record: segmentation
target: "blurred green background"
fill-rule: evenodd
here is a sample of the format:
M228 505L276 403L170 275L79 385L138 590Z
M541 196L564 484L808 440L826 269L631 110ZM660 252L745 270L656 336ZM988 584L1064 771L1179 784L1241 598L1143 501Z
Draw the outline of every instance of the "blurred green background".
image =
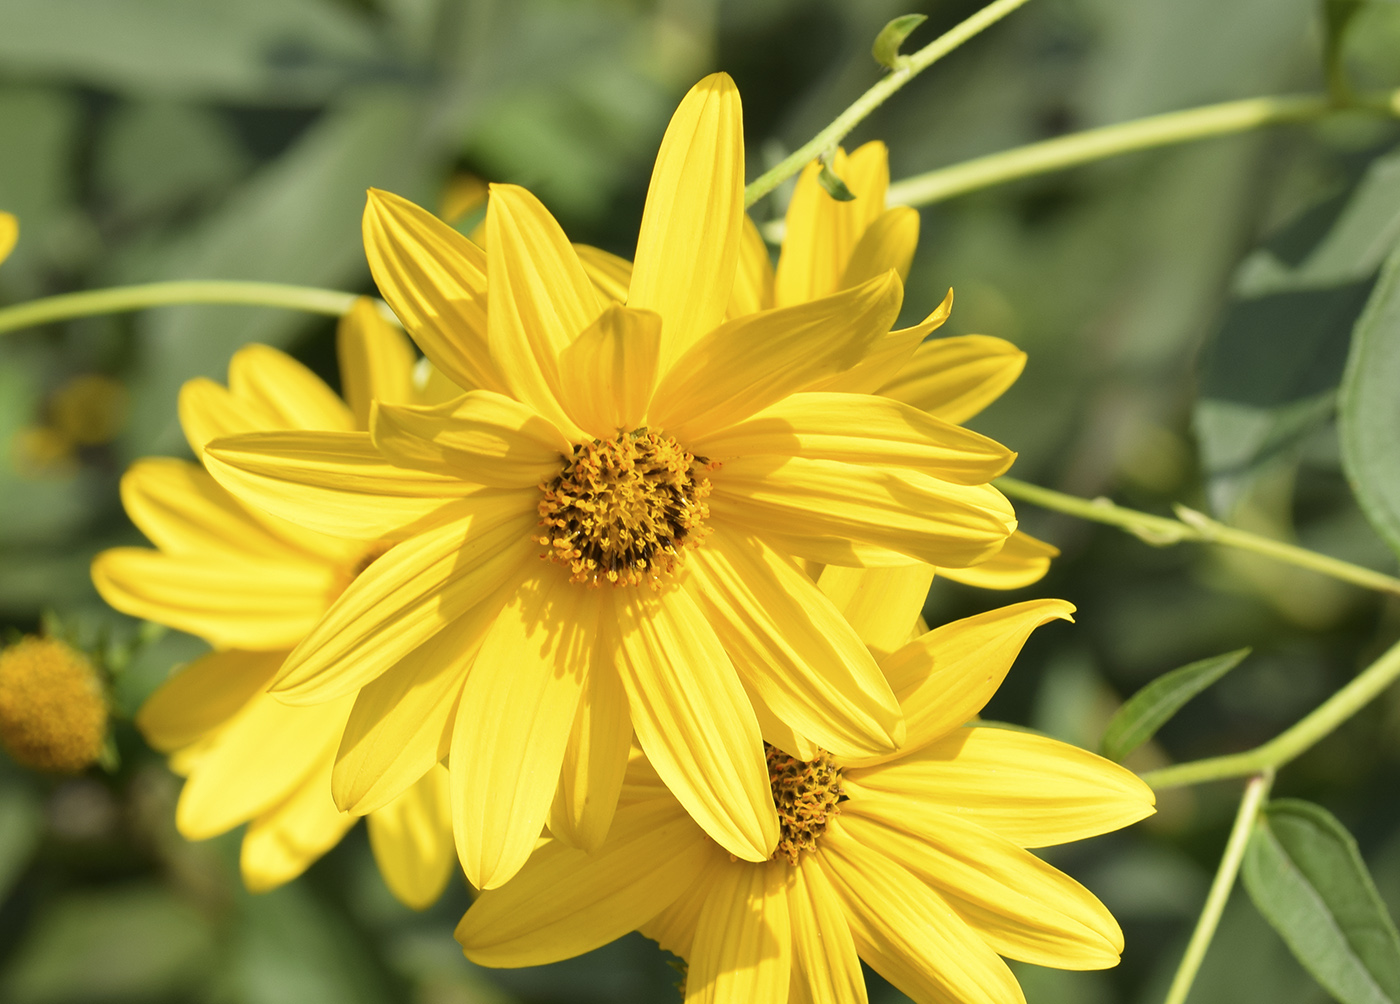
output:
M0 0L0 207L21 217L21 244L0 270L0 305L71 290L167 278L260 279L371 291L358 233L364 189L372 183L434 207L458 173L530 185L576 238L630 257L652 157L674 102L704 72L727 69L744 95L750 178L801 143L879 77L868 45L891 16L928 13L912 48L976 10L971 0ZM973 424L1019 450L1018 477L1085 496L1104 494L1155 513L1180 500L1231 522L1390 572L1395 562L1352 502L1341 472L1332 412L1351 325L1400 226L1400 126L1351 112L1323 122L1129 157L999 188L926 209L906 313L922 317L953 285L957 306L943 334L988 333L1014 340L1031 354L1023 380ZM469 898L461 881L425 915L398 906L379 881L361 828L292 887L252 898L237 883L237 835L189 845L172 828L178 783L125 720L117 724L120 769L64 779L29 774L0 757L0 999L10 1004L189 1001L213 1004L469 1004L677 1000L665 955L638 935L561 966L506 972L479 970L462 959L450 931ZM1400 635L1398 604L1295 569L1187 546L1166 549L1024 505L1022 525L1065 551L1043 583L1003 596L936 582L926 612L932 623L1032 596L1062 596L1079 605L1078 623L1044 628L987 712L1092 748L1120 699L1173 666L1249 644L1255 654L1181 714L1132 763L1139 767L1251 747L1292 723ZM0 338L0 625L35 631L45 610L92 646L140 646L116 687L126 714L201 644L180 634L153 634L101 605L86 574L97 549L140 540L119 507L116 480L133 457L185 453L173 409L179 383L198 374L222 379L231 352L254 339L286 348L335 382L331 322L301 314L239 307L182 307L68 323ZM884 139L896 178L1068 131L1227 98L1322 88L1323 13L1314 0L1036 0L911 83L850 139ZM1240 787L1230 782L1162 796L1159 816L1131 831L1048 854L1102 897L1124 923L1128 947L1118 970L1077 975L1017 966L1031 1004L1160 1001L1217 861ZM1274 791L1320 801L1352 828L1393 912L1400 908L1400 696L1392 692L1285 771ZM1191 1001L1325 1001L1241 892L1231 904ZM1344 51L1358 88L1400 87L1400 3L1364 6ZM74 394L114 421L115 436L72 437ZM873 1002L904 999L872 976Z

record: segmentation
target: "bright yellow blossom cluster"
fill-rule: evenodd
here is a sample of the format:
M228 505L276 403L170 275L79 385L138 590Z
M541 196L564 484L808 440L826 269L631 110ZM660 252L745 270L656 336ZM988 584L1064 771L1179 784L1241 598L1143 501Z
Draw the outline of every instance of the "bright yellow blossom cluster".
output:
M1011 505L991 484L1015 454L960 425L1015 381L1025 357L1005 342L980 336L926 341L948 316L951 294L918 325L894 330L918 233L917 213L884 207L889 173L879 143L834 158L855 199L840 203L821 190L815 164L798 179L777 270L744 207L740 97L725 74L694 86L674 115L657 156L633 264L571 241L528 190L492 185L479 244L399 196L372 190L363 223L367 256L379 290L427 361L364 300L339 330L344 401L287 355L256 345L234 355L227 385L191 380L180 397L181 422L199 461L141 460L122 482L127 511L156 547L109 550L93 564L97 587L116 608L203 636L215 651L175 675L143 708L137 724L186 779L176 821L194 839L247 823L242 864L250 888L268 888L299 873L363 815L388 885L412 907L433 902L457 861L481 895L456 930L469 958L513 967L569 957L638 928L688 961L687 1001L864 1001L862 959L919 1002L1020 1000L1002 956L1071 969L1115 965L1123 943L1117 925L1092 895L1027 850L1123 827L1153 811L1151 791L1119 766L1047 738L969 723L992 695L1033 628L1072 612L1062 600L1029 601L925 631L919 607L935 573L994 589L1026 585L1042 576L1055 550L1019 532Z

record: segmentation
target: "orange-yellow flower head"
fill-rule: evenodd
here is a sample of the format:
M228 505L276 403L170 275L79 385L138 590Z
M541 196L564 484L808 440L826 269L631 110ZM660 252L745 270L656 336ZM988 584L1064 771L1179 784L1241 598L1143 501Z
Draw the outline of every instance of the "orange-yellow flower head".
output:
M98 761L107 735L108 706L101 681L90 659L60 640L29 636L0 652L0 744L18 763L42 771L75 773Z

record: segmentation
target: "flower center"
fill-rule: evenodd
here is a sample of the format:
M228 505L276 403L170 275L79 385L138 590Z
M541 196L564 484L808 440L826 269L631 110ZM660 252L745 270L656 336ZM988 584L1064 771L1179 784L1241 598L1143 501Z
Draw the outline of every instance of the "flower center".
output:
M673 571L681 559L682 547L698 543L709 511L705 501L711 490L707 474L715 466L685 450L674 438L643 429L576 445L557 477L540 485L544 498L538 506L542 534L534 539L547 547L544 557L569 569L572 583L634 585L649 580L656 585L660 573Z
M831 820L839 811L839 803L845 800L841 790L842 772L827 752L820 752L815 760L803 762L765 743L770 784L780 824L780 838L771 860L786 858L790 864L797 864L800 852L813 850Z
M0 743L17 762L38 770L76 773L100 758L107 733L108 707L98 672L86 656L59 640L29 636L0 652Z

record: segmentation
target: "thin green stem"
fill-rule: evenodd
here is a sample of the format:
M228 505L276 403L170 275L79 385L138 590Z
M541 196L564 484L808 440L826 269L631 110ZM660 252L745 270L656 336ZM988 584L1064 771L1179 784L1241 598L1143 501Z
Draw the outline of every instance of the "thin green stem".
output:
M0 334L56 321L78 317L139 310L155 306L196 303L256 305L289 309L334 316L346 314L357 297L353 294L324 289L275 283L208 280L181 280L126 286L64 294L26 302L0 309Z
M832 149L864 119L917 74L1024 4L1029 0L995 0L941 36L911 55L900 57L899 66L874 85L808 142L751 183L745 188L745 207L751 206L814 159Z
M1143 780L1155 789L1164 789L1247 775L1281 767L1309 749L1387 689L1400 675L1400 643L1397 643L1326 701L1290 728L1268 742L1248 751L1170 766L1142 774Z
M1266 799L1273 780L1273 772L1266 770L1251 778L1245 790L1223 855L1199 918L1163 1004L1184 1004L1215 933L1243 861L1245 851L1257 817Z
M1228 526L1184 506L1175 506L1178 520L1156 516L1119 506L1105 498L1084 499L1010 478L1001 478L995 484L1008 496L1083 519L1116 526L1155 546L1166 546L1186 541L1217 544L1251 552L1376 591L1400 596L1400 579L1301 547Z

